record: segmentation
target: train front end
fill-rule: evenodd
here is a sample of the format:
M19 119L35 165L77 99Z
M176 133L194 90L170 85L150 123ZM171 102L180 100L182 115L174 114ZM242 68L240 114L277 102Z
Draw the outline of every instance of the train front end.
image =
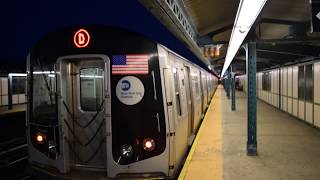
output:
M48 34L33 48L28 57L28 68L27 73L28 87L27 129L29 153L29 160L33 170L60 177L78 178L86 176L95 177L166 177L170 176L168 127L165 116L157 44L141 36L119 28L99 27L90 26L83 28L69 28Z

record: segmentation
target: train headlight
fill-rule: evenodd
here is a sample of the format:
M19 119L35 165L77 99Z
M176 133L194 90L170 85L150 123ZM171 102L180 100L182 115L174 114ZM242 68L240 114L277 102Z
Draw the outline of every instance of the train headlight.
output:
M36 142L39 144L43 144L46 140L46 135L40 132L39 131L36 135Z
M120 149L120 153L122 157L128 158L132 157L133 153L133 149L132 146L128 145L129 144L126 144L122 145Z
M146 151L153 151L154 150L156 145L154 140L151 138L146 138L144 139L143 140L143 149Z

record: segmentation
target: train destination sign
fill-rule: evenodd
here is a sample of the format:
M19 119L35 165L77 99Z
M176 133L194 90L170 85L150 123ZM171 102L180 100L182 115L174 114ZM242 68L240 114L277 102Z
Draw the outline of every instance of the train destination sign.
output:
M87 30L83 29L79 29L74 35L74 43L76 47L81 48L87 47L88 43L89 45L90 40L90 36Z
M142 100L145 91L144 86L140 79L136 78L138 77L130 76L125 76L118 81L116 88L116 94L119 100L120 101L124 104L129 105L134 105L138 103Z

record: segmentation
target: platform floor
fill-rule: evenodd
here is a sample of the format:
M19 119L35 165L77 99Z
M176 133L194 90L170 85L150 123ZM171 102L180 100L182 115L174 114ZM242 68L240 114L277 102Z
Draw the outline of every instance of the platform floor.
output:
M231 180L320 180L320 130L313 127L261 101L258 101L257 108L258 156L246 156L247 127L247 105L245 93L237 92L236 111L231 112L231 101L227 99L224 91L220 85L209 107L208 112L193 146L186 162L178 179L184 179L191 180L195 179L208 180L218 179Z
M0 115L3 114L13 113L17 112L26 111L27 104L16 104L18 105L14 105L13 104L12 109L8 109L8 106L1 106L0 109Z

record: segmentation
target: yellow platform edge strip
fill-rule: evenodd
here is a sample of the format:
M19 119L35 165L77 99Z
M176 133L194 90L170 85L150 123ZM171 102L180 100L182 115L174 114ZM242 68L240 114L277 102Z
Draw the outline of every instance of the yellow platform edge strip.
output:
M216 90L213 97L212 97L210 101L210 103L208 107L204 118L201 124L195 139L193 142L191 149L189 153L182 169L179 175L178 180L183 180L185 178L188 168L193 156L195 150L197 145L203 128L207 120L207 115L211 106L214 96L217 96L216 95Z

